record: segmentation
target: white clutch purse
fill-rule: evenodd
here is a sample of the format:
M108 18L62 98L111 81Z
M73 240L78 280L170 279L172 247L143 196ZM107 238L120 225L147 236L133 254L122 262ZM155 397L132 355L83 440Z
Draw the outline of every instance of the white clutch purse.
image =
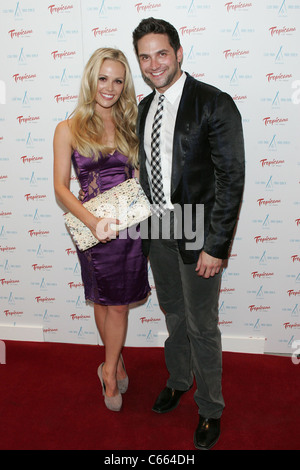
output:
M83 204L86 209L98 218L114 218L119 220L118 231L128 228L148 218L151 214L151 207L149 201L140 185L139 181L135 178L131 178L102 193ZM94 237L90 229L71 213L69 212L64 215L65 223L74 242L80 251L86 250L94 246L99 243L98 239Z

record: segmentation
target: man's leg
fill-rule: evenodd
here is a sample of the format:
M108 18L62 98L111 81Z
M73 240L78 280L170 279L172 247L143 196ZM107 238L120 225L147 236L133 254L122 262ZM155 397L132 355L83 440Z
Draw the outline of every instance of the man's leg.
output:
M172 240L152 240L149 255L151 268L153 273L157 294L160 305L166 316L166 323L169 336L165 343L165 356L166 364L169 374L169 378L167 382L167 387L178 390L185 391L189 389L193 382L193 377L191 361L191 350L187 332L184 301L182 288L179 255L176 241Z
M220 418L224 407L224 402L222 394L222 356L221 335L218 324L218 306L219 292L221 273L207 279L197 276L194 264L185 265L180 261L184 294L185 300L185 310L187 322L187 332L191 345L193 369L197 385L197 389L195 393L195 400L199 409L199 414L207 418Z

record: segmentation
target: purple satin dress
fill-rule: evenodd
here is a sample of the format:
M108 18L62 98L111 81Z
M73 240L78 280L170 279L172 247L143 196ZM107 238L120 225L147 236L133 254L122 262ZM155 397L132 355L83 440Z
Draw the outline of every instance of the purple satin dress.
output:
M150 288L148 281L147 258L143 255L140 236L137 240L122 236L122 238L117 238L105 244L100 243L84 252L77 251L81 266L81 275L84 286L85 298L98 304L107 305L127 305L147 298ZM96 160L84 157L75 150L72 156L72 162L81 187L85 194L83 203L133 176L133 169L127 162L127 158L116 150L112 155Z

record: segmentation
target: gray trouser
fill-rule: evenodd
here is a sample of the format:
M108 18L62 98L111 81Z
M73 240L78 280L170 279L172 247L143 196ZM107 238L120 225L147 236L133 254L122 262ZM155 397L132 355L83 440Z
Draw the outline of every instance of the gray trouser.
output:
M167 386L179 390L186 390L192 385L194 375L197 387L194 397L198 408L199 414L206 418L220 418L224 407L222 392L222 359L221 336L218 324L218 303L220 280L220 274L208 279L197 276L195 270L196 264L184 264L179 253L176 240L152 240L149 253L150 263L154 278L159 303L166 316L166 323L169 336L165 343L165 360L169 375Z

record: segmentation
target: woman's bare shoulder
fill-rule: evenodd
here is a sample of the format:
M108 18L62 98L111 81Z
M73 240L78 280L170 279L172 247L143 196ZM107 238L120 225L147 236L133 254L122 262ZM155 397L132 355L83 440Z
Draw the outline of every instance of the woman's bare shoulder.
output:
M58 123L55 130L55 137L58 138L68 139L70 141L72 140L71 121L71 119L67 119Z

